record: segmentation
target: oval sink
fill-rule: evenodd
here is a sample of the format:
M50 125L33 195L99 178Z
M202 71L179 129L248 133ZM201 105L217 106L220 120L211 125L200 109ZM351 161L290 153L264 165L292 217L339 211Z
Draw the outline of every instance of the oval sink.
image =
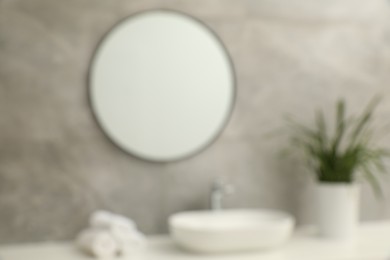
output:
M289 214L280 211L260 209L262 210L233 210L211 211L194 211L178 213L173 215L169 218L169 223L171 235L176 243L183 248L194 252L203 253L225 253L229 252L251 250L272 248L282 244L288 240L293 230L295 222L293 217Z

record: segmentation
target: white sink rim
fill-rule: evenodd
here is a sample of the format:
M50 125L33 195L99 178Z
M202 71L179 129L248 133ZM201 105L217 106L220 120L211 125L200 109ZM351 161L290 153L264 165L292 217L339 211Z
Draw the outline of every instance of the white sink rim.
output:
M174 241L181 247L195 253L209 253L213 254L218 253L225 253L238 252L267 249L279 246L283 244L291 237L295 224L295 219L291 214L282 211L270 209L226 209L228 210L214 211L206 210L182 212L174 214L169 218L169 226L171 235Z
M208 231L212 232L239 231L243 231L247 230L252 231L256 229L262 230L270 224L285 225L295 224L294 217L290 214L282 211L270 209L225 209L223 210L213 211L209 210L189 211L182 212L174 214L169 218L169 223L170 227L182 228L188 230L207 232ZM236 217L268 217L263 222L259 221L253 221L245 226L223 226L221 225L213 226L208 223L202 227L201 222L206 218L212 219L210 218L234 218ZM193 226L189 226L189 221L193 221ZM195 219L200 217L204 219Z

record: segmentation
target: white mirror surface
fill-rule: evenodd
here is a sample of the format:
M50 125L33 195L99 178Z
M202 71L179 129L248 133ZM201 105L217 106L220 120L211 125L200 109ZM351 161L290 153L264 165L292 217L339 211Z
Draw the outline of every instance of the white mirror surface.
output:
M232 109L235 91L234 72L227 52L215 34L203 24L195 19L183 14L171 11L159 10L145 12L133 16L122 22L110 31L97 50L91 67L90 96L92 108L99 123L108 136L123 149L140 158L155 161L170 161L180 159L191 155L205 147L213 141L224 127Z

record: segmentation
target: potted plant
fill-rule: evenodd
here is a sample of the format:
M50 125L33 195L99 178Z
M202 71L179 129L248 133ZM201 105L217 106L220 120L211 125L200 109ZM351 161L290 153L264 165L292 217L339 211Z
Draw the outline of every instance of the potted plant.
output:
M370 183L377 195L381 196L381 189L378 179L378 173L385 173L385 166L382 159L389 154L385 149L378 148L373 141L374 134L372 126L373 113L380 100L376 98L370 102L361 115L355 117L346 115L346 106L344 100L338 100L336 107L335 125L330 129L321 110L316 113L314 127L309 127L289 119L292 130L291 142L295 147L300 149L308 160L308 165L315 175L317 180L317 223L320 234L327 237L338 238L345 238L352 237L357 227L359 215L359 186L356 182L358 174L362 174Z

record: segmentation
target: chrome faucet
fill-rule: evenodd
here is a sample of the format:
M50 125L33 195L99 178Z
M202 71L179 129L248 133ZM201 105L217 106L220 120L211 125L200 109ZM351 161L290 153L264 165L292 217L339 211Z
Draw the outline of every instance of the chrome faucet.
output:
M211 187L210 202L211 210L215 211L217 210L221 210L223 207L223 201L226 195L228 195L234 193L234 188L232 185L228 184L221 178L216 178L213 182Z

